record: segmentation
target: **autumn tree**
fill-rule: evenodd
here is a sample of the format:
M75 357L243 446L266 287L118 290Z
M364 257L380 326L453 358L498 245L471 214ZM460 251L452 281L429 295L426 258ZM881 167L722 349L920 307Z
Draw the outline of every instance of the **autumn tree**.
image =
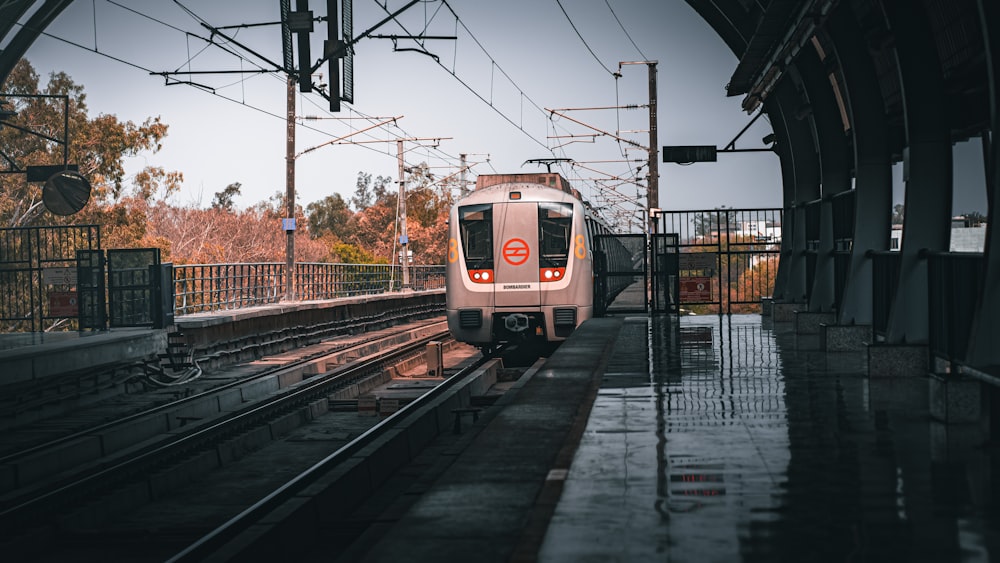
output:
M12 227L21 226L95 223L101 225L104 247L162 246L165 240L147 236L146 211L158 198L162 199L178 188L183 179L180 173L167 171L159 167L147 167L135 175L129 183L123 164L124 158L159 150L168 128L158 117L146 119L142 124L120 121L113 114L89 118L84 89L63 72L50 74L47 84L41 88L38 74L28 61L21 59L3 84L3 91L13 96L7 98L15 115L6 120L13 126L0 129L0 147L11 162L21 168L31 165L62 164L63 146L52 139L62 139L64 118L69 120L69 161L78 165L80 172L92 185L90 202L77 214L66 217L46 213L42 204L41 185L27 182L23 174L7 174L0 176L0 224ZM61 98L34 97L39 95L68 97L68 117Z
M284 262L286 249L286 235L281 229L281 214L271 201L259 203L244 210L214 206L209 209L200 209L193 207L179 207L161 203L150 214L150 231L170 241L175 263L200 263L204 264L227 263ZM311 239L307 230L296 231L296 260L303 262L319 262L329 258L329 249L319 241Z
M437 182L424 162L410 170L407 193L407 225L408 237L417 263L426 264L443 264L446 252L448 214L453 200L451 193L451 184L447 182Z
M730 284L727 302L740 301L745 303L733 303L730 310L735 313L742 313L759 312L761 298L772 296L778 268L779 257L774 254L756 254L751 256L748 267L740 269L738 279Z
M398 233L395 227L396 215L396 195L386 195L382 201L376 202L356 214L357 228L347 242L354 245L377 258L381 258L384 262L392 262L392 255Z

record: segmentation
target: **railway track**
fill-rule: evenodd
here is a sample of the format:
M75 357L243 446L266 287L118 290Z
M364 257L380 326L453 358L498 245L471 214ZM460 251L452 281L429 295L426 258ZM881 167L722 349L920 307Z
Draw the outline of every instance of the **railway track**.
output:
M169 563L194 561L283 560L331 561L348 553L353 542L382 520L378 514L387 511L396 515L413 501L422 489L444 471L481 428L504 407L501 395L476 403L473 389L494 378L507 379L506 389L516 387L544 365L544 359L504 369L501 357L488 357L471 363L444 382L319 462L288 480L272 492L168 559Z
M376 385L370 377L423 355L427 342L446 338L443 323L431 323L396 334L384 334L379 338L364 338L362 342L331 344L324 353L313 349L294 358L274 358L242 368L253 375L228 373L221 377L229 382L201 382L208 390L197 392L186 386L178 398L108 424L99 425L9 453L0 459L7 485L0 506L0 522L5 526L5 553L25 553L43 544L46 538L61 537L82 522L91 523L107 519L110 513L125 511L166 496L189 481L199 479L199 467L231 463L322 414L331 396L350 397Z
M2 386L0 397L0 430L5 431L32 423L38 434L47 431L57 434L69 432L64 428L49 425L50 420L104 407L118 401L126 402L138 398L158 396L150 391L162 390L160 401L169 400L179 386L197 389L203 373L202 366L213 374L237 372L251 360L267 356L279 361L281 357L300 354L302 349L325 348L332 342L350 342L441 314L426 306L417 306L361 317L331 321L320 325L277 330L194 348L181 345L181 349L176 349L174 343L168 343L168 358L157 363L150 360L128 361L82 370L69 369L65 374ZM15 448L6 435L0 435L0 456ZM276 350L289 350L292 352L276 354ZM221 376L216 375L208 380L216 380Z

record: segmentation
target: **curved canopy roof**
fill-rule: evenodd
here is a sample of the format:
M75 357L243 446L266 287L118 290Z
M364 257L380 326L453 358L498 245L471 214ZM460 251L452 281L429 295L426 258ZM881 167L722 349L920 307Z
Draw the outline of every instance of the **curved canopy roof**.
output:
M820 54L819 61L834 86L842 87L839 77L846 62L838 58L827 24L836 10L849 11L858 25L856 39L864 42L877 78L887 122L893 130L889 134L894 158L900 158L904 136L903 105L898 75L895 36L887 23L886 10L896 3L915 17L926 18L936 59L924 62L938 66L943 77L948 101L947 114L954 142L978 135L989 128L988 80L984 50L983 29L978 3L986 0L804 0L686 0L721 37L740 60L726 89L729 96L744 96L743 107L751 113L772 96L777 85L795 68L812 60L802 56L804 51L814 50ZM0 82L4 81L35 40L73 0L8 0L0 3ZM791 116L811 109L807 96L784 110ZM851 129L847 113L841 110L845 128ZM837 92L839 101L846 98L845 92Z
M985 0L915 0L903 2L891 0L686 0L721 37L740 60L726 88L729 96L744 96L743 106L749 113L774 95L776 85L791 74L803 73L802 66L817 60L835 88L842 109L847 98L843 78L845 65L872 65L890 133L893 157L899 159L904 137L902 89L900 81L898 49L912 48L912 43L901 42L889 23L894 17L919 20L929 33L924 36L929 48L917 54L925 65L939 69L947 102L945 112L954 142L977 136L989 128L989 94L986 57L983 38L985 29L978 3ZM865 47L866 60L850 60L838 56L837 42L858 41ZM853 33L849 36L830 22L838 11L850 16ZM790 116L810 110L808 95L796 100L797 106L783 108ZM845 130L851 127L847 111L842 110Z
M70 4L73 0L7 0L0 3L0 83L4 82L16 64L25 54L34 41L57 16Z

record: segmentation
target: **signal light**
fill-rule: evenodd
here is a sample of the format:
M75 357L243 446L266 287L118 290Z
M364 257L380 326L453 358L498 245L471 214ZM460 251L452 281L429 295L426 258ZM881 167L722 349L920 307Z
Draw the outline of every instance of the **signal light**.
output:
M472 281L476 283L493 283L494 279L492 269L478 269L476 270L469 270L469 276Z

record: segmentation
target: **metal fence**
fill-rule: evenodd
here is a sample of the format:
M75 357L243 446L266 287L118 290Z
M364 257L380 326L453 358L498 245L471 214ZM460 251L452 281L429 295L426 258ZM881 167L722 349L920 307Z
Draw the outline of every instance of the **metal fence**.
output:
M660 214L659 231L665 234L676 234L678 238L679 300L681 307L697 313L708 312L711 308L721 313L759 312L761 298L772 296L781 244L782 209L773 208L760 209L725 209L682 211L666 211Z
M876 338L884 339L886 335L891 307L895 297L901 264L901 253L893 251L869 251L868 255L872 258L872 302L873 332Z
M853 189L836 194L832 198L832 205L834 244L833 250L835 294L834 309L840 309L845 289L850 266L851 255L853 247L856 193Z
M173 267L175 304L175 315L181 315L254 306L280 302L285 295L285 265L281 263L245 263L240 264L178 265ZM399 265L372 264L296 263L294 272L295 296L297 300L318 300L379 293L402 289L402 277ZM426 266L409 266L410 287L415 290L444 288L444 265Z
M277 263L245 263L243 264L217 264L175 265L173 271L174 279L175 315L180 315L228 309L234 309L278 302L284 294L284 265Z
M928 293L929 305L928 314L929 338L928 345L931 355L951 363L964 361L971 327L984 277L985 263L982 253L946 252L930 252L928 256Z
M376 264L352 264L302 263L296 264L295 277L296 298L300 300L311 300L328 299L355 295L374 294L402 289L402 274L400 265ZM441 288L445 286L444 265L409 265L408 276L411 289L418 290Z
M156 313L157 296L156 277L160 262L160 248L144 248L142 249L108 249L107 254L107 267L108 319L111 327L128 327L153 326Z
M49 330L59 325L68 326L67 317L77 316L65 314L67 310L75 310L77 296L73 289L76 284L76 250L96 250L100 248L100 227L96 225L29 227L0 229L0 318L5 332Z
M623 234L617 235L606 234L595 236L597 262L596 289L595 315L602 316L607 313L646 312L647 308L645 293L647 284L646 237L641 234ZM631 285L643 295L639 300L617 299Z

